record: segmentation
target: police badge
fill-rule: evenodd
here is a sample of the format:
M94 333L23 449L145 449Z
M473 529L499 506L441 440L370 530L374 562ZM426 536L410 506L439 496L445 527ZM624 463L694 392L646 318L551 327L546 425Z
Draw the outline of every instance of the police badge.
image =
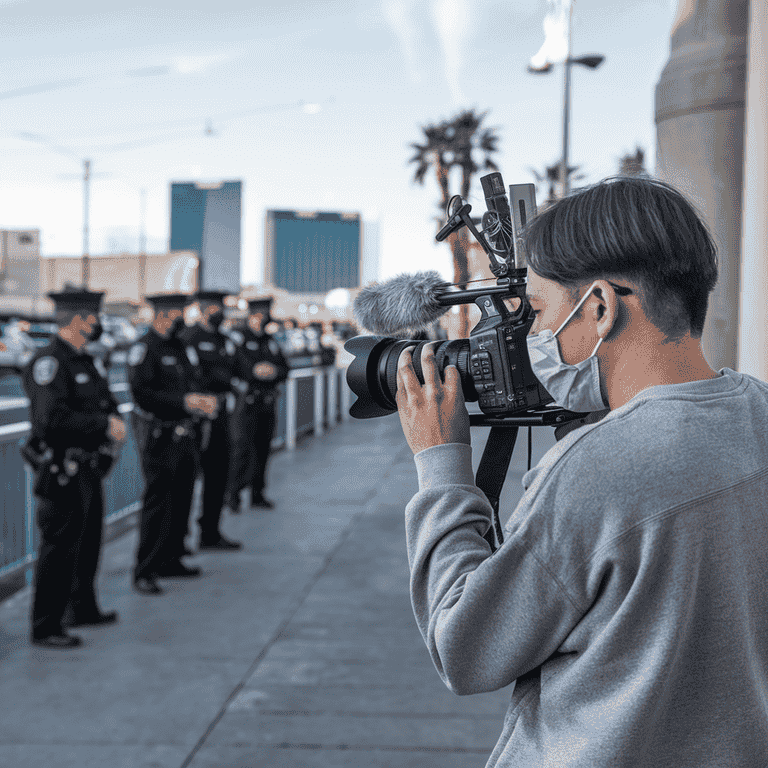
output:
M34 382L40 386L45 386L51 383L55 377L58 369L58 363L57 359L51 356L46 356L39 359L34 363L32 372Z

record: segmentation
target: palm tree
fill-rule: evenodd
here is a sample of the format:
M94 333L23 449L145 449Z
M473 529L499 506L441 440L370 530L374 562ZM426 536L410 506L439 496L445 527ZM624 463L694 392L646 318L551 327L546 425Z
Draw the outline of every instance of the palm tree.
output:
M624 154L619 160L619 171L620 175L629 176L650 176L644 165L644 151L638 146L636 146L635 154Z
M498 137L494 128L481 128L487 112L478 113L473 109L462 111L449 120L423 126L424 142L410 145L416 152L408 162L416 164L413 181L422 185L430 168L434 169L442 197L439 205L441 213L438 225L443 226L446 207L451 197L450 180L452 169L459 168L461 172L460 196L468 200L473 176L480 170L495 171L499 169L490 156L497 151ZM463 229L447 238L453 255L454 273L454 282L464 289L469 278L469 252L472 247L467 230ZM459 336L466 337L469 332L469 308L463 304L460 311ZM482 166L476 163L473 154L476 150L482 153Z
M539 187L543 182L548 184L546 201L538 205L539 210L543 210L548 207L558 199L558 192L560 181L560 175L561 161L558 161L552 165L545 168L544 175L539 174L536 169L529 167L529 169L536 179L536 185L537 197L539 192ZM581 166L569 166L567 170L572 182L582 180L587 177L584 173L572 176Z

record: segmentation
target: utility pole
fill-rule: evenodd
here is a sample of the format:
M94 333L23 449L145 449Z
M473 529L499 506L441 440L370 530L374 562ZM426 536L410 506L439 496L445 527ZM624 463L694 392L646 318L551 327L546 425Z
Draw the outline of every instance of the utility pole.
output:
M564 64L564 98L563 121L563 148L560 172L560 177L562 197L568 196L569 190L568 167L569 131L570 91L571 62L572 46L572 30L573 0L571 1L569 9L569 13L567 39L567 55Z
M83 172L83 188L84 192L83 205L83 245L82 268L82 282L83 288L88 289L89 279L89 218L90 196L91 161L87 159L83 161L84 174Z
M139 245L139 295L138 299L140 303L146 293L146 263L147 259L146 248L146 213L147 193L146 189L141 189L140 195L141 203L140 222Z

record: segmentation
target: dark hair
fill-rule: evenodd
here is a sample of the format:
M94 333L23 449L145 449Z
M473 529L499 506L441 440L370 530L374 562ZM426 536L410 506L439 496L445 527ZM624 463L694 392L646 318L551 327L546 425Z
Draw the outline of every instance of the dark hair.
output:
M523 231L523 241L528 253L528 265L537 275L573 289L595 279L623 278L638 285L641 307L647 318L664 333L668 340L675 340L690 332L694 338L701 338L707 310L708 298L717 280L717 249L714 241L697 209L684 195L667 183L651 177L614 176L578 190L557 201L534 218Z

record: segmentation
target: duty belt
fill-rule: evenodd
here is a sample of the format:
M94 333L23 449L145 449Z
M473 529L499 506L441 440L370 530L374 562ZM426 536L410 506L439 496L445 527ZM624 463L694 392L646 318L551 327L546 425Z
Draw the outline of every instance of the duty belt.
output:
M173 439L177 440L194 434L195 422L192 418L188 418L180 420L166 421L160 419L153 414L144 411L134 404L134 413L140 418L148 422L149 428L154 438L159 438L163 432L172 431Z
M95 450L89 451L79 447L71 447L64 449L62 457L59 450L54 450L54 457L47 467L40 467L55 477L58 485L63 486L67 485L71 479L77 475L82 467L87 467L98 474L104 476L108 473L116 458L116 453L112 445L104 444Z

